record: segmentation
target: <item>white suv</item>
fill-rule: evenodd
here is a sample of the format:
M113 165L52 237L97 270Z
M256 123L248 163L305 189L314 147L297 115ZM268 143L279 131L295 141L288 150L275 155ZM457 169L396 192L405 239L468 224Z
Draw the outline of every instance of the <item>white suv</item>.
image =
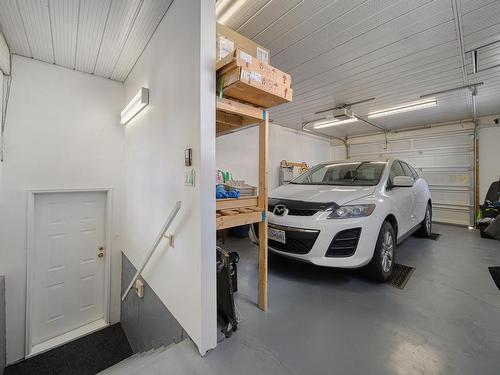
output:
M395 245L419 229L421 235L428 237L431 233L432 217L432 208L430 192L427 184L410 165L400 160L389 159L382 161L348 161L324 163L314 167L294 180L290 184L277 188L270 194L268 218L268 244L270 250L281 255L323 266L345 268L359 268L366 267L375 281L386 281L391 274L395 260ZM254 224L252 236L258 237L258 226Z

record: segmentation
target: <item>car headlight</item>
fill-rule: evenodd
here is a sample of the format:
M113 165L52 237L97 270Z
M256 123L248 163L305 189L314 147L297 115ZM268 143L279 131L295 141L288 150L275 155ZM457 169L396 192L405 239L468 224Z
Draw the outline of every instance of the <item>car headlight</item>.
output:
M375 208L375 204L363 204L359 205L348 205L342 206L337 209L329 214L327 218L330 219L343 219L365 217L371 215Z

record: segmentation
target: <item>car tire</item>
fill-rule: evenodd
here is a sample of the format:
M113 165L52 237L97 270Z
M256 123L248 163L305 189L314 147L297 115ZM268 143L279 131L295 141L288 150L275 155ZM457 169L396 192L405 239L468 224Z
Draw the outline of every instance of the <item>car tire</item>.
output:
M395 261L396 240L394 228L388 221L385 221L380 230L372 259L366 268L369 278L376 282L386 282L392 273Z
M430 238L432 231L432 207L430 203L428 203L425 214L424 219L421 224L421 226L418 232L419 236L426 238Z

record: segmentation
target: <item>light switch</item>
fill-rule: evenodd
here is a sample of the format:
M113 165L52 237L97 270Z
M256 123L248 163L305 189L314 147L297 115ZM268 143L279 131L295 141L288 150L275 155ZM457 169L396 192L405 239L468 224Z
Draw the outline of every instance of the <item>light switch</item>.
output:
M195 170L192 168L190 169L185 170L185 183L184 181L185 186L195 186Z

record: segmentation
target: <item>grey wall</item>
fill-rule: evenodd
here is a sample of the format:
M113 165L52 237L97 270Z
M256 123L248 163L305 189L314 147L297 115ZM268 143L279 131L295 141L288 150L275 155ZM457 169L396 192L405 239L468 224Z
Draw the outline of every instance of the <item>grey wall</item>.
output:
M5 325L6 320L5 307L5 280L4 276L0 276L0 375L2 374L5 367L6 361L6 329Z
M174 342L180 342L187 336L181 326L165 306L147 283L143 279L144 285L144 296L141 300L133 289L121 306L121 323L130 344L134 353L146 351L150 349L168 345ZM136 270L126 256L122 254L122 295L135 274Z

